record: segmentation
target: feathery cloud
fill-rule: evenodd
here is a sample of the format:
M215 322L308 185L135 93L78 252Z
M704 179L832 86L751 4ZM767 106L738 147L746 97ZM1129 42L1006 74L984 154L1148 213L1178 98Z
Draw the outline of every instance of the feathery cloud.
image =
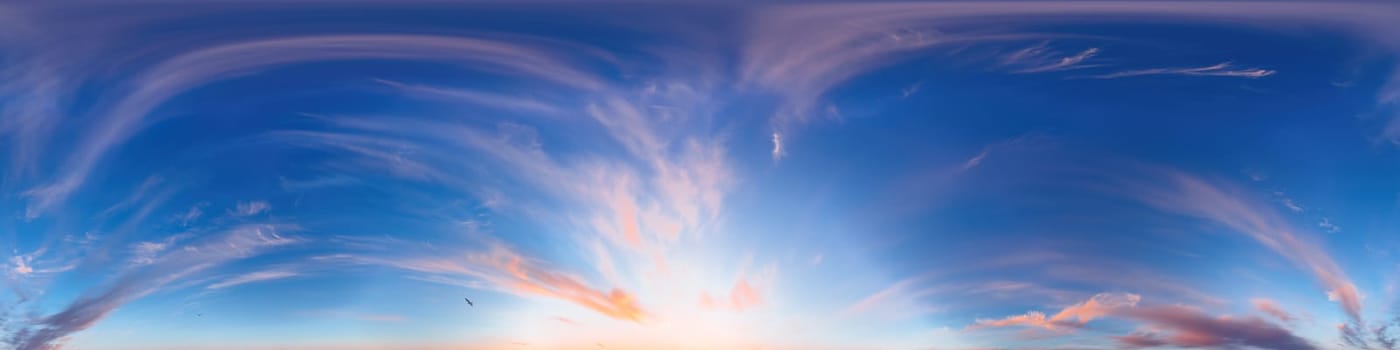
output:
M1159 175L1149 177L1150 181L1119 179L1118 190L1151 206L1167 211L1205 219L1218 223L1250 238L1263 246L1288 259L1301 269L1309 274L1332 295L1351 319L1361 320L1361 294L1348 276L1321 246L1294 229L1265 206L1253 202L1228 189L1172 169L1150 167L1142 170L1154 172Z
M328 256L317 259L323 261L336 261L357 264L383 265L432 275L476 278L484 282L486 287L525 297L540 297L563 300L616 319L640 322L646 314L632 294L624 290L615 288L610 290L595 289L574 275L547 267L540 262L517 252L499 243L492 243L488 251L467 254L465 259L435 258L382 258L347 255ZM429 279L434 282L445 282L449 280Z
M1213 317L1195 308L1171 305L1129 309L1122 312L1120 316L1142 322L1150 329L1160 329L1163 334L1155 333L1136 333L1117 338L1124 345L1139 347L1172 346L1184 348L1207 348L1211 349L1245 347L1286 350L1312 350L1318 347L1289 331L1255 317L1234 318L1230 317Z
M1285 310L1273 301L1268 299L1257 298L1255 299L1251 299L1251 303L1257 311L1261 312L1287 324L1294 324L1299 318Z
M99 286L85 292L70 304L58 312L41 318L32 324L12 334L9 342L18 350L55 350L62 348L62 343L69 335L91 327L121 306L155 292L177 281L193 277L202 272L219 265L253 256L273 247L294 243L298 240L280 236L275 227L263 225L237 227L200 244L186 246L159 257L149 264L130 267Z
M1065 332L1069 332L1097 319L1112 318L1139 322L1141 328L1150 330L1113 337L1122 345L1133 348L1146 348L1164 346L1187 348L1219 348L1252 347L1272 349L1305 350L1317 349L1314 345L1287 330L1254 317L1235 318L1229 317L1213 317L1196 308L1174 305L1138 306L1141 298L1134 294L1118 293L1101 293L1084 302L1067 307L1054 316L1046 317L1043 313L1034 311L998 319L979 319L969 329L977 329L1014 326L1040 328Z
M253 201L249 202L238 202L233 210L233 214L237 216L251 216L263 213L271 209L270 205L264 201Z
M1261 78L1273 75L1277 71L1257 68L1236 68L1229 62L1224 62L1214 65L1198 67L1166 68L1154 68L1122 71L1091 76L1100 79L1109 79L1144 76L1159 75L1208 76L1225 77L1235 77L1253 79Z
M250 283L289 278L300 276L301 273L293 270L285 269L271 269L273 270L258 271L235 276L207 286L206 289L222 289Z
M601 86L595 78L572 69L556 53L525 45L527 38L516 38L515 43L479 38L417 35L328 35L279 38L232 43L185 53L151 67L135 78L134 89L107 108L108 112L96 120L91 133L79 145L64 167L64 171L51 182L24 192L32 199L26 215L34 217L60 203L87 180L96 163L133 134L149 112L179 93L234 75L293 63L357 59L392 59L479 63L510 73L538 78L567 86L590 89Z
M1100 50L1096 48L1088 48L1072 55L1064 55L1049 48L1049 42L1042 42L1039 44L1018 50L1004 56L1001 60L1001 65L1012 69L1012 73L1042 73L1089 68L1099 66L1083 63L1098 54Z

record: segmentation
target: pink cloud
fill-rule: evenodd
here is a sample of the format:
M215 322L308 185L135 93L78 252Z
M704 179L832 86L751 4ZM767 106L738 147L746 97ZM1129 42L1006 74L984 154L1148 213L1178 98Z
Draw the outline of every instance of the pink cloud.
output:
M331 256L324 259L347 261L353 263L384 265L415 271L433 274L458 275L482 279L487 286L520 296L536 296L564 300L613 318L639 322L646 314L632 294L619 288L605 290L593 288L576 276L550 268L531 258L520 254L500 243L493 243L487 252L469 254L465 260L437 258L411 259L386 259L349 256Z
M1260 299L1252 299L1251 302L1256 310L1289 324L1296 322L1299 318L1285 310L1272 300L1259 298Z
M1076 328L1083 325L1092 320L1106 316L1122 309L1135 307L1141 299L1140 295L1121 293L1100 293L1085 301L1065 308L1054 315L1047 318L1044 313L1033 311L1020 315L1011 316L1000 319L978 319L972 328L989 328L1015 326L1022 326L1052 329Z
M1249 347L1292 350L1310 350L1315 348L1309 342L1284 329L1256 317L1236 318L1225 316L1213 317L1196 308L1176 305L1160 306L1138 306L1141 298L1135 294L1117 293L1101 293L1084 302L1072 305L1049 317L1038 311L996 319L980 319L967 329L1007 327L1024 327L1041 328L1064 332L1073 331L1093 320L1104 318L1113 318L1138 322L1140 329L1150 329L1113 338L1123 345L1132 348L1144 348L1166 346L1189 348L1226 348Z
M1234 318L1224 316L1212 317L1198 309L1181 306L1157 306L1122 310L1119 316L1144 322L1148 328L1161 330L1163 334L1153 333L1136 333L1117 339L1127 345L1138 347L1171 346L1190 348L1226 348L1249 347L1284 350L1308 350L1317 349L1314 345L1284 329L1256 317Z
M1318 242L1299 233L1266 206L1248 200L1226 187L1216 185L1173 169L1154 167L1145 167L1145 171L1160 174L1155 183L1131 180L1120 183L1121 189L1144 203L1163 210L1192 216L1213 221L1251 238L1258 243L1290 260L1297 266L1314 277L1341 306L1344 311L1354 320L1360 320L1361 304L1360 293L1350 279Z
M760 292L749 284L746 280L740 278L731 289L727 297L716 298L707 293L702 293L701 300L701 305L710 309L718 309L725 308L737 311L743 311L750 308L762 305L764 301Z
M616 288L609 291L595 290L572 276L543 267L508 249L497 244L489 253L469 256L468 261L473 268L482 268L476 274L497 285L517 294L535 295L566 300L614 318L635 321L640 321L645 314L633 296L627 292Z

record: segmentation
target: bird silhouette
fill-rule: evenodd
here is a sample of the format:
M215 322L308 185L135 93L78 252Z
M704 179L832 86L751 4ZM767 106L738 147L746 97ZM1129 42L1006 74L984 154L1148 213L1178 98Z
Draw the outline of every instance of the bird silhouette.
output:
M469 305L474 307L474 305L471 300L467 299L469 298L464 298L464 299Z

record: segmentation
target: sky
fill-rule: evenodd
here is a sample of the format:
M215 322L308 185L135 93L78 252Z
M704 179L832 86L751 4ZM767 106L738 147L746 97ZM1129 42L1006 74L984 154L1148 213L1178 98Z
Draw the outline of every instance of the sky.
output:
M777 1L683 2L353 0L349 1L53 1L0 1L0 349L102 349L1398 349L1400 340L1400 3L1332 1Z

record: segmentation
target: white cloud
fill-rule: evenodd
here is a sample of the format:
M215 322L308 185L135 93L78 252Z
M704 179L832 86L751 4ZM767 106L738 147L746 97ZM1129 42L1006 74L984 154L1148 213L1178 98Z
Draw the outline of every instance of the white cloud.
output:
M1280 201L1281 204L1290 210L1294 212L1303 212L1305 209L1296 203L1290 198L1282 198Z
M270 210L270 205L264 201L253 201L251 202L238 202L234 210L234 215L241 216L251 216L266 212L266 211Z
M989 154L989 150L984 149L978 153L978 154L964 162L962 166L962 170L966 171L976 167L980 165L983 161Z
M1042 42L1041 44L1013 52L1002 59L1002 65L1013 69L1013 73L1042 73L1089 68L1099 66L1092 64L1083 63L1099 54L1100 48L1088 48L1072 55L1064 55L1048 49L1048 43Z
M779 160L785 155L785 151L783 147L782 138L780 133L774 132L771 137L772 145L772 158L775 160Z
M11 258L12 267L13 266L11 270L15 273L21 275L27 275L33 272L33 269L28 263L29 258L25 256L15 256Z
M920 89L924 82L923 81L919 81L905 88L901 89L901 98L907 98L917 93Z
M202 208L206 203L201 203L191 207L190 209L183 214L176 216L175 221L182 225L188 225L198 219L204 214Z
M1171 68L1154 68L1122 71L1092 76L1093 78L1108 79L1156 75L1212 76L1223 77L1236 77L1254 79L1266 77L1275 74L1274 70L1255 68L1236 68L1229 62L1224 62L1210 66Z
M206 289L221 289L250 283L296 277L301 275L299 272L286 269L275 269L273 270L259 271L245 274L226 279L220 282L207 286Z
M1322 228L1329 233L1337 233L1341 232L1341 228L1331 222L1329 218L1324 217L1319 221L1318 226Z

